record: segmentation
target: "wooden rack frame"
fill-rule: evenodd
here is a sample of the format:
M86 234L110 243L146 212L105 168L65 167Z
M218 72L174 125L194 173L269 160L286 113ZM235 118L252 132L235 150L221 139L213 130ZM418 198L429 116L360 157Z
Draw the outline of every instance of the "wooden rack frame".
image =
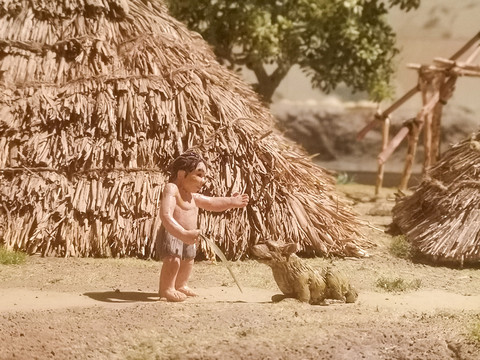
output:
M443 107L453 94L458 76L469 76L480 77L480 66L473 63L480 53L480 31L460 49L448 59L434 58L433 65L408 64L408 68L417 69L419 77L418 84L406 93L383 112L379 111L374 115L374 119L363 128L357 135L357 140L363 139L366 134L376 126L382 124L382 149L378 157L378 168L375 192L377 196L383 183L384 165L387 160L404 139L408 136L408 148L399 189L402 190L406 189L410 178L421 131L423 130L423 137L425 152L423 167L423 175L438 159L439 155L441 128L441 120ZM389 141L389 136L391 120L391 114L419 91L421 92L423 105L420 111L412 118L404 122L398 133ZM473 47L477 47L464 62L459 60Z

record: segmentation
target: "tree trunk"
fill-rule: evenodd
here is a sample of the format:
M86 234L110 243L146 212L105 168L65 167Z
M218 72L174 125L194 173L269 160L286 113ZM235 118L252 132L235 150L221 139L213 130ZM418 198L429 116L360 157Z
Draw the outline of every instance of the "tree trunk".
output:
M246 66L254 72L257 78L258 82L255 87L256 92L260 95L265 102L271 103L273 95L275 91L281 82L285 77L291 67L290 65L280 65L269 75L262 64L252 64L254 65Z

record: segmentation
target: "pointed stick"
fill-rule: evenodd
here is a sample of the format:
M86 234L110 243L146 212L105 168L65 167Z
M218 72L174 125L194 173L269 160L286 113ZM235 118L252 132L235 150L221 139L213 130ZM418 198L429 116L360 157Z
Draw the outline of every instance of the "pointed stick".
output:
M201 238L206 241L208 245L212 248L215 253L222 261L226 266L231 275L235 282L241 293L243 293L243 291L238 280L237 279L232 270L229 262L221 250L214 242L214 241L202 234L200 234Z

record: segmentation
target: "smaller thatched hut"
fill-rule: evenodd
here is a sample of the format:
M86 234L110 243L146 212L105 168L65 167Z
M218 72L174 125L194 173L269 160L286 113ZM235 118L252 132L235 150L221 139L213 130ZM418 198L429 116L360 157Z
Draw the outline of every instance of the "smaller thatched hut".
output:
M480 130L469 138L451 147L437 164L431 169L412 195L399 198L393 210L393 220L420 254L436 262L459 264L471 264L480 262Z

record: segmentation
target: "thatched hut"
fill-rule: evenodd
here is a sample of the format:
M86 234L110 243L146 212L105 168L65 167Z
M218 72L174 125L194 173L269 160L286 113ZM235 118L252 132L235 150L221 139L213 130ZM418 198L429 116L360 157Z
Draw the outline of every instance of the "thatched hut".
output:
M232 260L248 256L251 245L270 239L297 242L305 253L317 255L361 256L366 243L359 232L362 224L335 193L333 179L326 171L314 165L301 149L287 140L276 130L272 116L253 91L234 74L219 64L205 41L168 15L165 7L157 1L137 0L12 0L0 2L0 222L0 242L8 247L45 255L78 256L131 256L152 257L155 253L155 235L161 223L157 214L168 162L188 148L197 148L209 162L210 175L205 192L212 195L228 195L238 190L248 193L252 201L247 208L219 214L201 214L200 227L214 238ZM203 254L209 254L203 243Z
M467 139L451 147L417 187L412 195L399 198L393 209L393 221L420 254L436 262L457 264L480 263L480 131Z

